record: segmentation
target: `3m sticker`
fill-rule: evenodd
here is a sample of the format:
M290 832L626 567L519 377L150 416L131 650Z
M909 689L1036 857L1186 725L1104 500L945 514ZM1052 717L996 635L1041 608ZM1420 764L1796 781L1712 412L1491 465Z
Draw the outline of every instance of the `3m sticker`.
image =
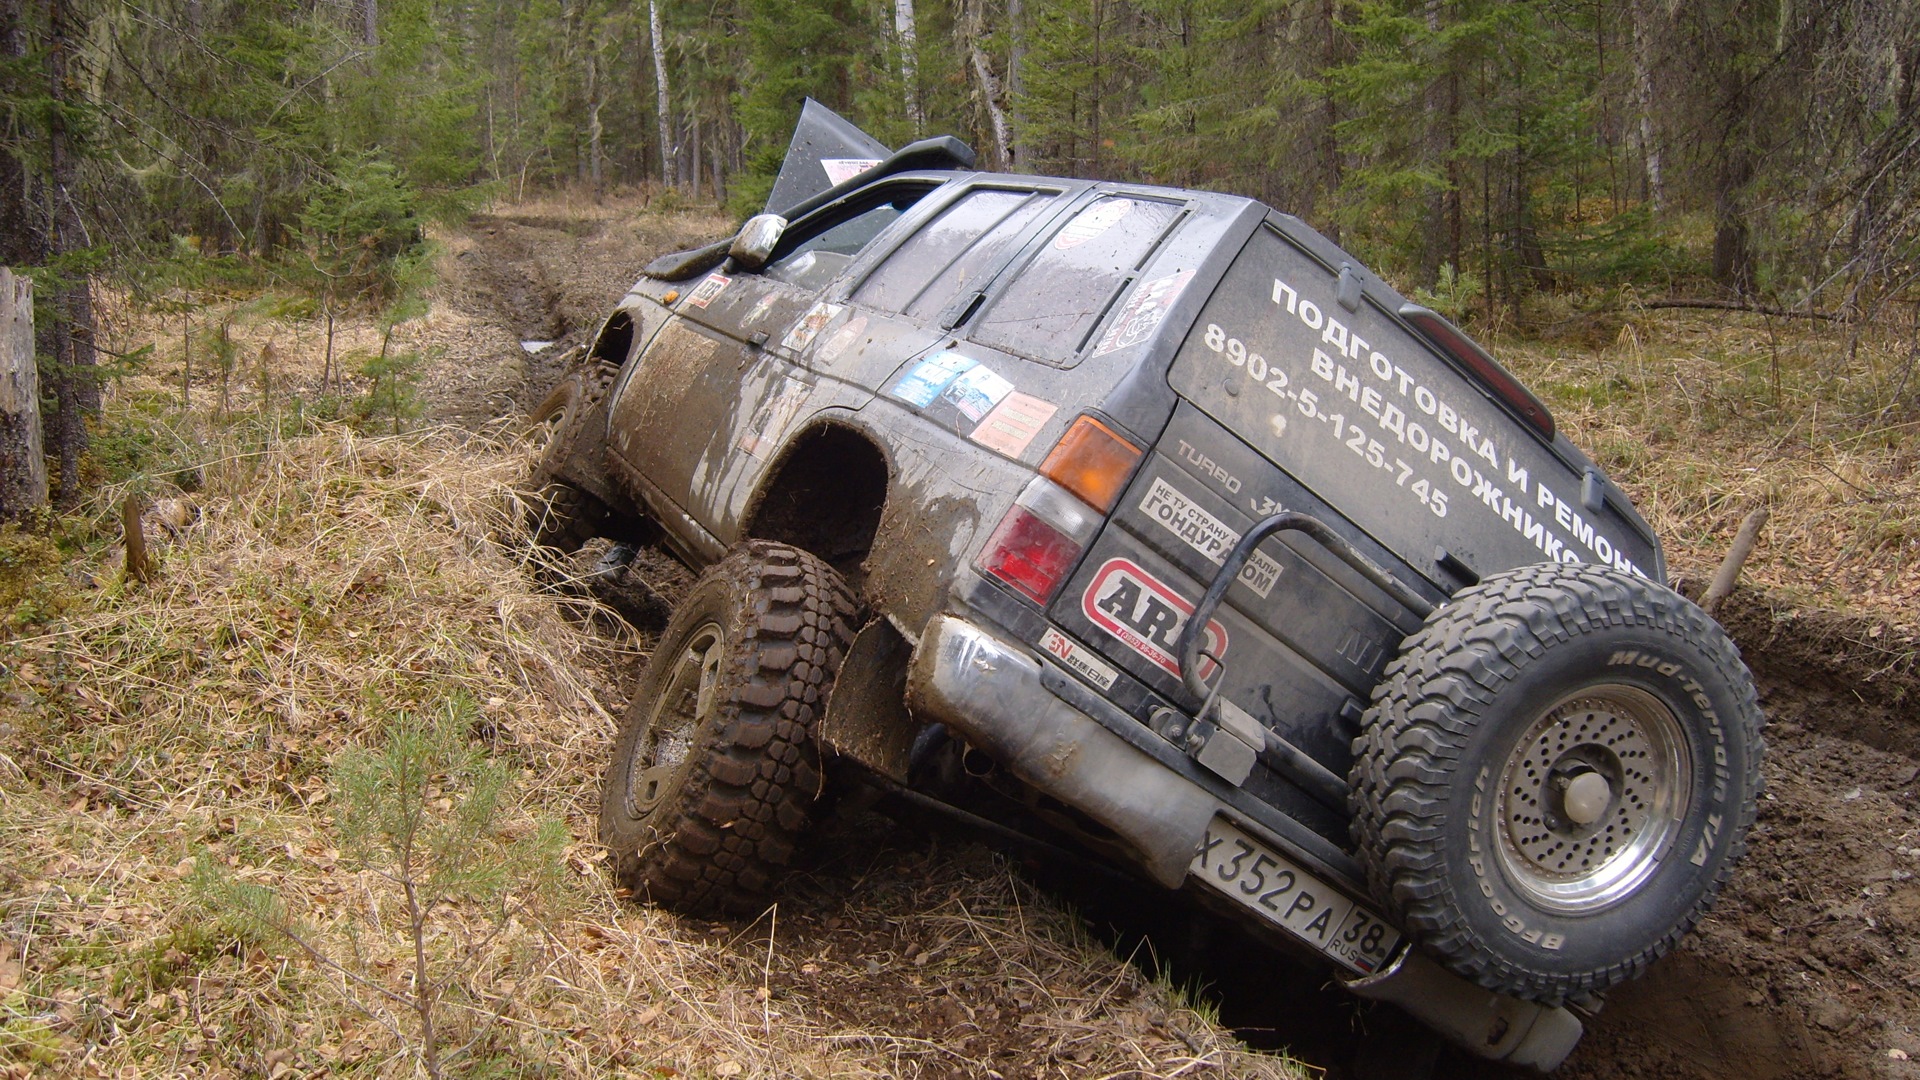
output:
M1242 534L1223 523L1197 504L1164 478L1156 477L1139 508L1151 519L1215 565L1223 565L1226 556L1240 540ZM1279 564L1262 552L1254 550L1238 575L1238 580L1264 599L1268 597L1282 570Z
M977 443L1009 457L1019 459L1047 422L1058 410L1055 404L1016 391L1008 395L982 420L969 437Z
M844 310L842 305L820 302L815 304L787 334L782 341L782 348L792 352L802 351L815 340L828 324Z
M1091 651L1077 644L1054 628L1049 627L1042 635L1040 646L1047 654L1104 691L1111 690L1117 678L1117 671L1095 657Z
M1082 611L1093 624L1140 655L1176 677L1180 674L1176 649L1183 629L1194 609L1191 603L1133 562L1124 558L1111 558L1100 567L1082 598ZM1227 630L1215 619L1207 624L1203 649L1212 656L1224 658L1228 647ZM1210 677L1218 665L1203 657L1198 674L1203 679Z
M926 408L963 372L976 366L978 362L962 354L948 350L942 350L919 362L897 381L888 392L893 396L918 408Z
M1160 325L1171 305L1195 274L1191 269L1138 284L1117 317L1099 342L1092 355L1097 356L1139 344L1147 340Z
M984 366L974 366L953 380L941 396L954 405L967 420L977 424L1002 400L1013 391L1013 383Z
M879 159L822 159L820 163L831 185L837 185L855 177L879 164Z
M716 273L711 274L690 292L686 298L686 304L704 309L732 282L730 277Z

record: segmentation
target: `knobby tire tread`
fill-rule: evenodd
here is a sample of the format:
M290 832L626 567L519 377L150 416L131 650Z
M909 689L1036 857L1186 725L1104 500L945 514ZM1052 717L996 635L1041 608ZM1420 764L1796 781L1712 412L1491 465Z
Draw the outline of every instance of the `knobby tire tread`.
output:
M1452 813L1466 813L1465 799L1448 786L1466 776L1459 763L1471 733L1521 666L1554 644L1607 627L1649 628L1690 640L1705 651L1716 676L1737 677L1747 701L1740 714L1753 750L1747 757L1746 791L1759 792L1761 748L1757 703L1737 650L1712 618L1677 594L1600 567L1542 564L1494 575L1457 595L1407 641L1378 684L1361 735L1355 740L1350 785L1351 833L1373 893L1405 929L1456 972L1489 989L1551 1004L1631 979L1673 948L1707 911L1741 855L1758 805L1752 797L1743 801L1727 855L1688 912L1652 945L1618 963L1576 972L1548 974L1510 963L1462 916L1465 883L1448 874L1445 835Z
M751 541L708 571L704 585L717 576L738 592L714 722L689 761L690 772L672 804L658 807L657 840L635 852L615 851L616 878L634 894L687 913L757 911L779 871L788 865L823 783L813 731L857 626L858 606L840 575L808 552L775 542ZM665 650L675 630L671 626L658 647Z
M554 430L528 478L528 487L533 493L533 505L529 512L529 527L537 544L565 551L574 551L598 534L608 518L607 508L598 498L560 476L584 432L587 419L609 391L619 369L601 360L592 360L577 366L561 379L529 415L530 428L555 420Z

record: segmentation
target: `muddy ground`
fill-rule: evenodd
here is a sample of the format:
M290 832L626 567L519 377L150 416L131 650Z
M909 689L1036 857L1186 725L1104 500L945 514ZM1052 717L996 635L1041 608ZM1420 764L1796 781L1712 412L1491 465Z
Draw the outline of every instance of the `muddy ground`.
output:
M1920 717L1914 629L1871 619L1850 620L1778 607L1766 597L1741 592L1722 614L1759 677L1769 724L1766 790L1749 854L1717 908L1694 935L1646 978L1615 991L1561 1076L1661 1078L1920 1077L1920 806ZM810 988L823 1009L900 1038L961 1045L975 1057L997 1038L1018 1038L1018 998L1005 988L942 984L932 942L903 941L870 903L848 906L845 895L897 895L908 903L970 866L966 842L888 826L869 816L831 823L782 910L779 934L791 949L887 958L868 965L873 978L843 989ZM523 339L577 341L589 333L651 254L717 236L719 220L651 217L624 207L581 214L549 208L483 215L449 238L451 297L490 328L496 340L473 343L486 359L518 365L515 385L487 382L484 398L445 382L431 395L441 415L480 420L535 401L551 378L559 347L525 359L517 343ZM1383 1026L1309 974L1248 952L1186 912L1151 897L1117 906L1105 881L1078 896L1070 877L1061 883L1099 931L1136 956L1166 960L1175 979L1203 984L1229 1022L1254 1046L1285 1048L1334 1077L1350 1076L1363 1031ZM1451 1049L1442 1053L1438 1074L1452 1079L1502 1074Z

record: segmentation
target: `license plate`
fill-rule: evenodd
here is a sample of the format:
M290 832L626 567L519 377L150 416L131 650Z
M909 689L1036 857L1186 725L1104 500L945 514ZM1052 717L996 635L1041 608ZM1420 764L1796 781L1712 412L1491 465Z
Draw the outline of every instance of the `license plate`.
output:
M1209 822L1205 841L1189 867L1192 875L1356 973L1369 974L1379 969L1400 942L1402 935L1370 909L1352 900L1220 817Z

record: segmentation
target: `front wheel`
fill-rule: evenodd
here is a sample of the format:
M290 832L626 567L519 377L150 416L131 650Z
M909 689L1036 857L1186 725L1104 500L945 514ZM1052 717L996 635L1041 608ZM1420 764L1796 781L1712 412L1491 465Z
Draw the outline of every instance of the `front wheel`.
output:
M611 514L599 498L564 478L570 461L578 452L590 420L617 375L617 368L600 361L575 366L549 393L529 416L529 436L544 442L528 477L529 500L528 529L537 544L566 552L572 552L603 531Z
M615 879L638 896L684 912L745 911L758 905L792 854L822 783L813 731L853 635L857 608L841 576L812 555L785 545L754 540L702 574L676 612L645 666L605 778L600 813L600 837L612 852Z
M1351 803L1354 836L1375 893L1418 941L1455 971L1491 989L1554 1004L1631 978L1670 949L1705 914L1744 848L1760 785L1761 717L1752 679L1723 630L1700 609L1661 585L1605 568L1547 564L1495 575L1454 597L1406 642L1378 688L1355 748Z

